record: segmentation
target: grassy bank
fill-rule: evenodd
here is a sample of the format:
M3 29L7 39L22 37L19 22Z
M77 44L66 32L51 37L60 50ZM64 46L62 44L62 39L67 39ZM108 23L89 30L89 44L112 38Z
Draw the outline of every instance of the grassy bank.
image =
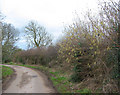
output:
M54 86L57 90L59 93L68 93L71 91L67 89L69 88L69 83L67 77L64 76L65 74L64 75L59 71L54 70L53 72L53 68L49 68L44 66L39 66L25 65L18 65L20 66L24 66L30 68L36 69L41 71L47 75L52 82Z
M25 65L19 64L9 63L7 64L13 65L17 65L26 67L36 69L41 71L47 75L52 82L54 86L57 90L59 93L91 93L92 91L86 88L81 89L81 88L78 87L77 83L73 83L69 81L69 77L70 75L68 73L61 70L59 69L58 71L58 68L50 68L45 66L37 65Z
M2 77L3 81L8 77L12 75L14 72L12 68L6 66L2 66Z

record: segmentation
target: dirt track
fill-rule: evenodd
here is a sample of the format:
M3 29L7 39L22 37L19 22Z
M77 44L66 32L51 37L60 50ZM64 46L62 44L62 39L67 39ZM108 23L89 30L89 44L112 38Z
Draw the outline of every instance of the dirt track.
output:
M52 87L52 85L50 88L50 85L47 79L46 80L46 76L45 78L42 73L39 73L29 68L24 67L20 66L5 65L11 67L16 71L15 74L16 72L16 77L10 84L7 88L7 89L4 90L3 93L55 93L55 91Z

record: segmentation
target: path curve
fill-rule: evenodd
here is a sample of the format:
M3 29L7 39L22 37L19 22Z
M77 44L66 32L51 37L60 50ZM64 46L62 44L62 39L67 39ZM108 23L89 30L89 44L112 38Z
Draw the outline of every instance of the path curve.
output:
M14 69L15 70L17 75L15 79L10 85L3 93L55 93L55 90L53 88L46 85L46 81L45 80L47 79L45 79L37 72L29 68L20 66L8 65L4 65L7 66L8 66Z

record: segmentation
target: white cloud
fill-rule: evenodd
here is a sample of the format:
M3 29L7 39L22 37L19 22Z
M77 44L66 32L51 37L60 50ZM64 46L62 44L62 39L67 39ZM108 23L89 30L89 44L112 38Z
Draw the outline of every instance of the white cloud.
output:
M24 36L20 36L20 38L15 45L19 47L19 48L26 49L27 49L27 45L28 45L26 40Z
M79 12L80 13L87 10L87 8L91 8L95 10L97 6L96 2L98 1L96 0L1 0L0 2L1 10L4 15L6 15L6 17L5 21L9 23L11 23L15 26L19 28L23 27L24 26L28 23L29 20L36 20L42 25L46 27L47 31L49 31L53 35L56 40L62 33L63 22L66 26L66 24L71 24L74 17L74 12L76 11L80 16ZM21 42L25 40L21 40L20 44Z
M73 15L72 11L73 13L75 10L79 12L79 11L83 11L87 8L86 7L92 8L96 8L96 0L83 0L85 1L81 0L2 0L2 4L1 5L3 13L5 13L6 16L9 16L14 17L14 16L26 19L34 19L45 23L50 26L54 26L58 25L56 26L62 25L63 22L68 23L72 22Z

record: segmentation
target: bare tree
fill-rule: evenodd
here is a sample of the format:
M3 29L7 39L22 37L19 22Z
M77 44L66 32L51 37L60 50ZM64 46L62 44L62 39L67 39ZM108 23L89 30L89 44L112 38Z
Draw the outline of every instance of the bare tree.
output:
M10 24L2 23L2 45L7 45L8 44L13 45L18 39L18 37L19 33L17 29L16 30L14 26Z
M2 23L2 60L3 62L7 62L12 61L12 57L14 53L14 51L18 48L15 47L15 43L18 39L19 33L17 29L13 26L10 24Z
M27 38L27 39L29 43L29 47L34 47L49 46L50 45L52 41L51 36L47 33L45 28L44 27L39 25L37 22L31 21L30 21L28 25L25 27L25 31Z
M4 18L5 17L0 11L0 24L1 22Z

